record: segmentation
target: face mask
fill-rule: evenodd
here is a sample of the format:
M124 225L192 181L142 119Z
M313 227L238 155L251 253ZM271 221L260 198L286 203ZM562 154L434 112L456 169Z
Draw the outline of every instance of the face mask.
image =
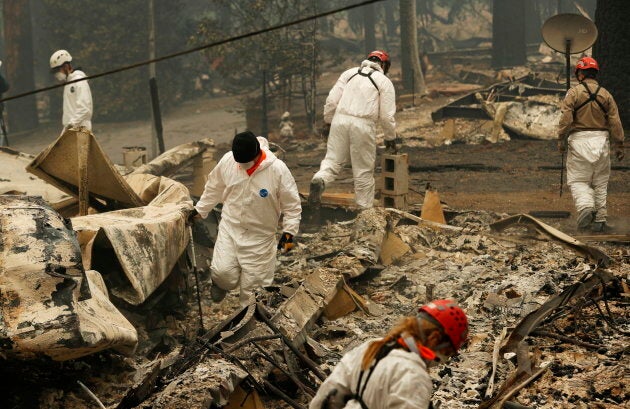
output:
M57 71L54 75L57 81L61 82L65 82L67 78L67 75L64 73L60 71L58 73Z

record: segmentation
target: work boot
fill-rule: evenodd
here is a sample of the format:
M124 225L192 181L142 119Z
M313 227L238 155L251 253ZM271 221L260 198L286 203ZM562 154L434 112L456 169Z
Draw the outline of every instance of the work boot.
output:
M216 285L213 284L211 287L211 297L212 301L216 303L220 303L225 297L228 291L222 289Z
M592 208L587 208L580 211L580 212L577 218L577 226L578 230L584 230L588 228L591 224L593 221L594 216L593 212L594 213Z
M605 222L607 221L601 221L597 222L597 221L593 223L591 227L591 231L597 233L606 233L610 231L611 230L611 226L610 226Z
M324 181L319 178L313 178L310 185L310 190L308 200L308 205L313 208L321 206L321 197L325 187Z

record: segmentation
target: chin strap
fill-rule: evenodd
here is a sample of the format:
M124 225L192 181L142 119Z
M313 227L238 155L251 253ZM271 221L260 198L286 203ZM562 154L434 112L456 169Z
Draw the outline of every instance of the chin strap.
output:
M405 333L398 339L398 343L402 346L408 349L410 352L415 353L423 359L428 361L432 361L436 360L437 356L435 352L421 344L418 344L412 336L406 333Z

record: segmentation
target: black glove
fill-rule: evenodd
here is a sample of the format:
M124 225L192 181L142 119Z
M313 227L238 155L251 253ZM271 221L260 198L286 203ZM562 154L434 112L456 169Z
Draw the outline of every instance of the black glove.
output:
M285 232L283 232L277 246L277 249L281 251L281 253L286 253L290 251L293 247L294 246L293 239L293 235L289 233Z
M390 149L392 152L397 153L397 147L395 139L391 140L385 140L385 147L386 149Z
M200 215L194 206L193 209L189 214L187 219L188 223L192 224L193 223L195 218Z
M614 154L617 160L619 161L623 160L623 159L625 156L624 148L622 144L616 144L614 148Z

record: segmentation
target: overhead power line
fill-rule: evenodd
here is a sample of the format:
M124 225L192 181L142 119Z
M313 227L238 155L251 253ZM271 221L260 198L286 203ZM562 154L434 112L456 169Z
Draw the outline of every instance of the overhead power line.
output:
M62 84L58 84L10 96L0 99L0 103L51 90L70 84L106 76L162 61L174 58L232 42L288 27L306 22L324 17L341 12L371 4L383 1L384 0L367 0L362 2L324 12L310 16L251 32L239 35L196 47L137 63L92 75L79 79L66 82Z

